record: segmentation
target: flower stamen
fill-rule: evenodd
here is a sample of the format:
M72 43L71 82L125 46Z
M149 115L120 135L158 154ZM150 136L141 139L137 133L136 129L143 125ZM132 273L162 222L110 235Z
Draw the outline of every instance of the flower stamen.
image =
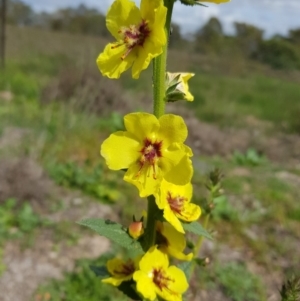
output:
M172 197L171 193L168 191L167 197L167 201L169 204L172 211L177 213L178 214L182 215L181 213L183 209L184 205L184 204L187 200L188 199L179 195L175 196L177 197Z
M124 263L121 265L119 270L115 269L114 272L117 275L130 275L134 273L135 269L134 262L131 260L127 261L129 262Z
M174 282L174 280L170 278L166 277L163 270L161 269L154 269L153 274L153 281L156 286L162 291L164 289L166 289L170 291L171 293L171 290L167 287L169 286L169 282L172 281Z
M139 25L131 25L127 27L121 27L119 31L117 32L119 33L121 37L121 41L118 42L111 47L113 49L125 44L127 49L125 53L120 57L123 61L136 46L143 46L145 41L150 34L151 32L148 26L148 25L147 21L143 20L142 21Z
M142 170L145 165L146 164L153 167L153 178L155 179L157 178L156 169L156 165L160 157L162 157L162 153L161 151L162 145L162 141L156 142L151 142L151 140L147 138L146 138L144 142L144 146L141 150L140 153L142 154L140 160L139 159L140 168L136 176L139 177ZM150 174L150 169L149 172Z

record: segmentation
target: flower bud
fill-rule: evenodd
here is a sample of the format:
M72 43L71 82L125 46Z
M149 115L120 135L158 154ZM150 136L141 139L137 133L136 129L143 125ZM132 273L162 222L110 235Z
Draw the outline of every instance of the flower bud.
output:
M130 225L128 229L130 236L135 239L139 238L144 232L143 222L141 221L133 221Z
M193 95L190 93L188 84L188 80L195 75L192 73L173 73L167 72L166 75L166 101L169 102L174 102L180 100L193 101L194 99Z

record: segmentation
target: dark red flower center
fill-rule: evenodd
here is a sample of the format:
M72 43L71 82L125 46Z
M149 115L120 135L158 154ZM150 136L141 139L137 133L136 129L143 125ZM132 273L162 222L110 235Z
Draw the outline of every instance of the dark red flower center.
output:
M113 49L125 44L127 49L125 53L122 55L121 59L124 60L129 53L137 46L143 46L145 41L150 34L150 30L148 26L148 24L145 20L141 20L143 21L138 25L131 25L127 27L122 27L119 31L120 37L121 35L122 42L118 42L114 44Z
M123 276L127 276L132 275L135 271L135 266L133 261L131 260L130 260L125 263L121 265L119 269L115 269L114 272L116 275Z
M184 201L185 203L187 199L186 198L179 195L172 197L171 192L168 191L167 200L169 204L172 211L175 212L179 214L181 214L184 205Z
M162 269L154 269L153 274L153 281L156 286L162 291L164 289L165 289L169 290L168 286L170 281L175 281L170 278L166 276L166 275Z
M140 151L141 155L139 162L140 166L139 172L138 172L137 176L139 176L142 169L145 165L149 167L150 165L153 169L153 178L156 179L156 166L158 161L162 156L162 150L161 152L162 146L162 141L158 141L152 142L150 139L146 138L144 142L144 146L143 147Z

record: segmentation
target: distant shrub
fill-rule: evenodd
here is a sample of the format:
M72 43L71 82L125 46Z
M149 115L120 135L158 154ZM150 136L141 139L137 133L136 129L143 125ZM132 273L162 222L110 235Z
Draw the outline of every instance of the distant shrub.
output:
M300 55L295 46L287 41L280 39L272 39L267 41L263 41L261 44L259 53L258 58L263 62L268 64L274 68L283 69L300 69Z
M92 113L90 112L103 116L107 116L111 111L122 112L130 112L130 103L125 98L124 93L119 83L104 78L99 75L98 71L89 69L81 70L74 68L63 68L59 74L42 89L41 96L41 102L47 104L55 102L69 104L72 109Z
M236 33L236 39L237 43L242 51L246 56L247 57L252 57L256 56L259 50L259 47L263 39L263 30L252 25L244 23L235 22L234 25Z

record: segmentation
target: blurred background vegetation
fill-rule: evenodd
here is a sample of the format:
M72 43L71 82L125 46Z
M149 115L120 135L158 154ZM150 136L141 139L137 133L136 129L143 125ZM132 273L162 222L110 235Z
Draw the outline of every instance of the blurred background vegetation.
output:
M25 301L100 300L124 300L123 296L107 286L102 285L89 269L89 265L102 264L113 252L108 250L107 243L74 223L84 217L108 217L128 224L134 212L138 217L144 207L144 201L139 199L135 189L122 182L122 174L109 171L99 155L100 142L112 132L123 128L123 114L134 111L151 111L151 68L143 72L139 81L133 81L128 73L118 81L102 78L94 61L106 43L112 40L105 26L105 17L101 12L83 5L58 10L52 13L37 13L23 1L9 0L7 4L6 67L0 74L0 288L4 301L15 300ZM284 280L292 275L299 276L300 218L300 27L290 30L287 36L264 37L263 30L250 24L234 22L235 34L230 36L225 33L219 19L211 18L204 26L196 30L194 34L184 35L177 24L173 24L168 58L170 71L187 71L197 73L190 81L190 89L195 98L193 103L178 103L167 105L167 111L183 115L189 128L189 144L194 150L194 201L202 205L206 175L215 167L220 167L225 176L223 185L225 195L215 200L216 206L209 229L215 237L215 241L205 241L200 257L210 257L211 264L198 270L191 282L191 291L184 297L188 300L269 301L281 300L279 290ZM120 255L124 251L111 247Z

